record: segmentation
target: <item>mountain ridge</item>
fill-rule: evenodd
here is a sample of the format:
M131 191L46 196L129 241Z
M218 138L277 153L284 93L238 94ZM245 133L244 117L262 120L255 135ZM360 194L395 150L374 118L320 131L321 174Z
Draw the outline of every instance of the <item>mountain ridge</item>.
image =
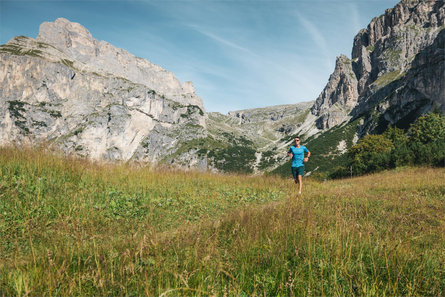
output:
M124 66L140 63L140 59L127 53L127 62L120 68L107 71L90 64L86 64L76 59L85 50L95 49L92 45L97 43L81 25L59 18L54 27L66 35L65 42L75 36L81 40L89 40L89 44L80 50L71 45L64 48L45 43L46 39L42 37L51 33L54 28L46 28L45 22L41 27L38 40L22 36L13 38L10 42L0 47L0 65L3 70L1 77L0 106L0 143L33 143L40 141L48 141L66 152L97 159L122 160L138 159L152 162L156 161L175 147L176 142L202 135L205 128L205 121L202 101L194 92L191 84L185 84L185 90L174 75L148 62L138 68L136 72L123 73ZM106 60L116 61L122 51L108 45L103 55L112 55L111 58L102 58L102 63ZM151 72L150 79L146 81L134 82L124 76L139 75L141 71ZM184 127L193 127L188 134L181 133L181 137L173 137L174 131ZM79 31L86 35L79 37L75 33ZM156 77L159 72L161 76L157 82ZM172 82L169 87L167 81Z
M326 168L364 135L383 131L388 125L407 126L420 115L437 107L443 113L445 109L444 59L445 11L443 1L403 1L380 16L375 18L354 37L350 59L344 55L337 57L335 68L323 90L315 101L232 111L226 114L205 111L202 99L197 95L191 82L180 83L173 73L106 42L95 40L86 28L62 18L52 23L42 23L37 39L19 36L0 46L0 118L0 144L48 141L65 152L96 159L165 163L181 167L220 171L236 171L260 173L279 169L287 163L286 147L290 145L294 136L299 135L311 145L325 147L326 152L320 151L324 159L317 160ZM309 170L316 171L319 166Z
M367 28L361 30L354 38L351 59L344 56L337 58L336 68L330 78L326 86L311 109L312 113L317 116L317 127L321 129L330 128L340 123L363 115L357 110L362 110L359 105L369 106L368 101L377 91L405 75L416 55L433 43L440 31L445 28L445 9L443 1L419 1L403 0L380 16L372 19ZM435 98L435 94L431 94L430 100L440 105L443 113L445 110L445 101L444 97ZM340 107L341 111L336 113L334 109ZM444 80L442 75L438 80ZM391 120L388 124L394 124Z

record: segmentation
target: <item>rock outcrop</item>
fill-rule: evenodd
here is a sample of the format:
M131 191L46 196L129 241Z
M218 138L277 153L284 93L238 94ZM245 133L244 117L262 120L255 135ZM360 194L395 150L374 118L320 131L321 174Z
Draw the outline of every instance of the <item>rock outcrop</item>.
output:
M324 129L332 127L343 122L348 119L348 114L356 104L358 96L357 85L357 80L353 70L351 60L345 56L341 56L337 58L335 70L329 79L329 82L315 102L311 109L312 113L317 116L316 124L319 129Z
M19 143L31 143L45 141L56 145L68 153L74 153L94 159L123 160L135 159L156 162L175 150L178 142L205 136L205 116L202 100L197 96L191 83L181 84L173 74L150 62L136 57L124 50L116 48L105 42L95 40L88 31L79 24L69 22L65 19L59 19L52 23L41 24L38 40L21 36L15 38L0 48L0 144Z
M442 29L431 45L425 48L417 54L406 73L406 74L373 93L353 110L352 114L356 117L365 115L365 121L361 128L361 135L372 131L381 132L389 125L397 126L403 128L409 128L409 124L413 122L419 116L431 110L436 108L445 114L445 29Z
M372 20L366 29L361 30L354 38L351 61L343 56L337 59L337 65L325 88L316 101L311 110L317 118L317 127L321 129L330 128L351 118L355 118L370 110L379 101L386 100L387 104L380 102L380 113L393 124L393 119L406 117L408 113L412 112L411 107L405 110L392 108L391 113L398 109L399 115L385 115L385 105L401 104L402 100L400 95L396 101L395 96L388 97L394 89L394 85L388 86L395 81L402 80L406 82L396 88L398 94L407 94L411 92L410 99L406 99L407 102L420 101L424 112L436 103L443 111L443 93L436 92L437 86L443 80L444 74L431 69L431 64L425 59L416 58L428 47L434 44L435 48L440 47L440 42L435 42L439 34L445 27L445 6L443 1L403 0L392 9L387 9L383 15ZM412 72L411 68L416 68L417 77L422 78L424 84L421 95L415 95L410 90L414 83L408 78L404 78L408 73ZM349 79L345 79L348 73L352 75ZM415 108L420 108L418 104L414 104ZM430 53L436 49L429 48Z
M298 134L301 132L305 133L309 132L310 128L315 128L311 119L309 109L313 105L313 101L309 102L304 102L296 104L282 105L233 111L229 112L226 117L226 122L230 123L230 126L239 130L241 134L249 138L260 151L262 147L270 148L281 145L279 140L290 135ZM209 118L216 119L216 115L212 114ZM308 125L303 126L304 122Z
M144 85L153 90L165 96L183 104L191 104L196 105L203 109L203 104L201 99L196 94L192 83L188 82L181 84L174 74L144 59L135 56L123 49L117 48L104 41L99 41L93 38L90 33L81 25L77 23L73 23L63 18L59 18L54 23L44 22L40 26L37 42L49 44L66 54L75 61L80 62L79 68L83 70L125 78L131 82Z

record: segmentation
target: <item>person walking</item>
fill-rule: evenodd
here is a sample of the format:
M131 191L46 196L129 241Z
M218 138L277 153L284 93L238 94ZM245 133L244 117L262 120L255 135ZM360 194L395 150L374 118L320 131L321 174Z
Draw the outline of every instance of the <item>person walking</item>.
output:
M292 163L291 167L292 173L295 183L299 183L299 194L301 194L302 188L302 178L304 174L304 170L305 168L304 163L308 162L309 158L311 154L309 150L304 146L300 145L300 137L296 136L294 139L295 145L291 146L288 152L288 156L292 158ZM305 153L308 155L305 157Z

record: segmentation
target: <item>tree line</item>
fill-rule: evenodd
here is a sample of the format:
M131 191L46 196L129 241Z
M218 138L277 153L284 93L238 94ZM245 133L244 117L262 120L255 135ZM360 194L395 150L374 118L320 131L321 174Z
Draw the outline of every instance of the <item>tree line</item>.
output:
M331 174L330 178L338 178L356 175L361 175L404 166L416 166L420 165L439 166L445 166L445 116L436 111L419 117L410 127L407 131L396 127L389 126L383 134L374 134L367 135L362 138L348 150L346 164L335 168Z

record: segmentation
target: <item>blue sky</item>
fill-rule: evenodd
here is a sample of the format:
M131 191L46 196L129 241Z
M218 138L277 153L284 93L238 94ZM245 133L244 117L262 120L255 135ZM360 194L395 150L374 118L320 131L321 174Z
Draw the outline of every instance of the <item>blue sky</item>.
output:
M384 13L385 9L394 7L396 0L277 0L273 1L259 0L142 0L134 1L130 0L26 1L15 0L11 1L0 0L0 44L5 43L14 36L23 35L36 38L40 24L45 21L53 21L60 16L79 23L90 31L94 38L106 41L117 47L123 48L137 56L142 57L174 73L181 82L192 81L207 111L218 111L224 113L234 110L315 100L323 89L334 69L336 57L343 53L350 58L354 36L374 18Z

